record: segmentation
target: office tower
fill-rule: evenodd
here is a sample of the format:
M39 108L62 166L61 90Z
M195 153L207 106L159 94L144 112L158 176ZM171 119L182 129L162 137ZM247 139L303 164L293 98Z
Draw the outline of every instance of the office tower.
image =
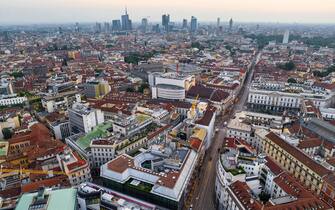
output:
M141 28L143 32L146 32L147 30L148 23L148 19L147 18L143 18L141 22Z
M104 29L105 33L109 33L110 31L110 23L109 22L105 22L104 25Z
M182 26L182 28L185 28L183 29L187 28L188 22L187 24L187 19L183 19Z
M71 132L73 133L77 133L81 132L83 133L87 133L93 130L94 127L104 122L104 116L101 110L99 109L94 109L80 103L77 103L73 104L72 108L68 109L69 120L71 128Z
M220 18L218 16L217 21L217 28L221 27L220 26Z
M164 27L165 31L168 31L169 27L170 19L170 15L166 14L162 15L162 26Z
M282 43L284 44L288 44L289 42L289 34L290 34L289 30L286 30L284 34L283 41Z
M133 30L132 29L132 22L129 18L129 16L127 12L127 8L125 11L125 15L123 15L121 16L122 30L127 31Z
M75 32L77 32L77 34L80 30L79 23L77 21L75 24Z
M118 20L112 20L112 31L120 31L121 29L121 21L117 19Z
M63 33L62 27L58 27L58 33L61 34Z
M195 32L197 29L197 18L193 16L191 18L191 32Z
M153 25L152 30L152 31L156 33L160 33L160 31L159 24L155 24L157 25Z
M96 33L100 33L101 31L101 23L99 23L97 22L95 26L95 31Z
M232 31L233 25L233 19L231 18L229 22L229 30Z

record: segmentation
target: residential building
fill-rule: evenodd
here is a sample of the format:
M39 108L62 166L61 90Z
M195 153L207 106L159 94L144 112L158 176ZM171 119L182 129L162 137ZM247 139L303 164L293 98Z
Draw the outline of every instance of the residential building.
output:
M46 96L45 96L41 99L42 105L45 110L50 113L57 111L65 111L69 108L72 107L73 104L77 102L81 102L81 96L78 91L65 91L67 92L63 92L54 94L50 94Z

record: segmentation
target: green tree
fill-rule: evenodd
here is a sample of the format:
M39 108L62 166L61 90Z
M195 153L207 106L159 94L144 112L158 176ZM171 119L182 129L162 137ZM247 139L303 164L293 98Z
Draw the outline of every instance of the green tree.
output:
M288 61L290 62L287 62L283 64L278 64L277 67L284 70L290 71L294 69L295 69L295 65L293 61Z
M292 78L290 78L286 81L289 83L297 83L296 79Z
M128 87L126 90L126 92L135 92L135 89L132 87Z
M10 129L8 128L3 128L2 131L4 138L5 139L10 139L12 137L12 133Z
M150 87L149 84L145 83L142 83L138 89L139 92L143 93L145 91L143 90Z

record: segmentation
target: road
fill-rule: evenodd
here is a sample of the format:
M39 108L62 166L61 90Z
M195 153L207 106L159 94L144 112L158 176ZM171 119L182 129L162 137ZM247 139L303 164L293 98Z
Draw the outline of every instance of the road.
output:
M226 132L223 122L228 121L236 112L244 109L245 102L246 102L251 84L252 78L254 72L255 64L259 61L260 55L258 53L253 62L242 87L240 92L238 96L239 99L237 103L233 105L232 111L218 119L217 118L216 126L219 126L219 130L215 136L212 145L208 149L205 155L200 173L198 177L200 177L197 182L193 194L192 199L192 203L193 209L198 210L212 210L216 209L215 204L215 190L216 168L216 164L218 160L219 156L218 150L222 147L222 143L225 136Z

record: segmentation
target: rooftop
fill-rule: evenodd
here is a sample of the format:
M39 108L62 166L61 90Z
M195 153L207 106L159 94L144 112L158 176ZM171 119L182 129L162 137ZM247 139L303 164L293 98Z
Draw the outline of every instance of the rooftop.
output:
M48 210L60 210L58 209L67 210L71 210L76 209L76 196L77 190L73 188L69 188L67 189L60 189L56 190L48 189L44 191L43 197L47 199L45 205L46 205L45 209ZM16 209L20 210L29 209L29 208L33 203L35 199L35 203L36 201L36 197L38 196L38 192L34 192L36 193L31 193L23 194L19 200ZM43 205L42 202L41 205Z
M110 122L105 122L95 127L93 131L92 131L86 135L78 139L76 142L78 145L80 147L85 150L85 149L89 147L92 140L94 139L101 138L105 138L111 135L111 133L107 130L110 129L112 127L112 123Z

